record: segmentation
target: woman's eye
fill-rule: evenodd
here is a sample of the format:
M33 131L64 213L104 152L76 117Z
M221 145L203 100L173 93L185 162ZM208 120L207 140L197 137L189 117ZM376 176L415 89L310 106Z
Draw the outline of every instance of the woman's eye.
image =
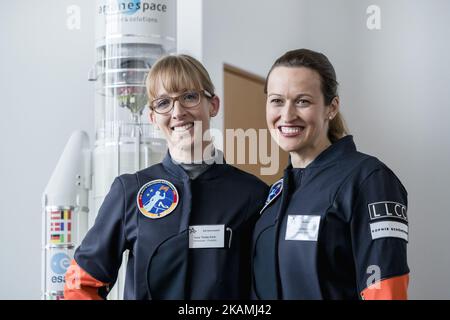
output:
M195 92L190 92L183 95L183 100L186 102L196 102L198 100L199 94Z
M270 103L274 105L281 105L283 104L283 100L282 99L274 98L270 100Z
M310 101L303 99L298 99L296 102L297 105L302 106L308 106L310 103Z
M156 108L161 109L167 108L170 104L170 99L161 99L156 102Z

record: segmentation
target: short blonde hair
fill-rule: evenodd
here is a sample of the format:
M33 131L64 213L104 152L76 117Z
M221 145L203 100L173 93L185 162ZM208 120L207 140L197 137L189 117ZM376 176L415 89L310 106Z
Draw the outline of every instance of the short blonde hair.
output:
M157 60L150 70L146 80L146 88L149 101L155 100L160 83L167 92L181 92L187 90L206 90L213 96L215 88L205 67L196 59L187 55L181 54L179 55L170 55L164 56Z

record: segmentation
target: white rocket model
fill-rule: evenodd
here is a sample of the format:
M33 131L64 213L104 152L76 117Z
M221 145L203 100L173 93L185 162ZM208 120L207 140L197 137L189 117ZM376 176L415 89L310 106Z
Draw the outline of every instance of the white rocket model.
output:
M162 55L176 51L176 0L96 0L96 63L89 75L89 80L96 82L95 121L95 143L91 149L88 136L84 131L73 132L43 194L42 259L42 287L43 299L63 299L64 276L76 249L82 240L93 221L115 177L124 173L132 173L161 161L166 151L166 145L156 129L149 123L145 82L145 78L154 61ZM123 298L123 289L125 274L122 268L115 286L109 296L112 300ZM127 260L125 253L123 266Z

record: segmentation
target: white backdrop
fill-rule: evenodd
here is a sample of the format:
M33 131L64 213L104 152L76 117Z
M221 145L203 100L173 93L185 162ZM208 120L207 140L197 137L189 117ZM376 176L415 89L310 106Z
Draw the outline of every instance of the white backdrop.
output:
M450 299L450 252L448 248L450 219L446 205L448 194L447 182L450 177L450 127L447 120L450 116L450 65L448 61L450 25L450 2L446 0L377 0L373 1L359 0L180 0L179 42L181 51L193 54L204 61L218 89L219 96L223 96L223 62L228 63L263 76L277 57L289 49L304 47L324 52L335 66L338 76L343 113L361 151L377 156L395 171L409 191L410 242L409 247L409 263L411 271L410 297L417 299ZM41 0L20 0L8 2L8 10L0 10L0 89L1 103L0 130L1 138L0 177L3 182L0 186L0 299L38 299L40 295L41 194L71 132L77 129L87 130L92 140L94 96L93 83L87 82L87 74L94 60L94 0ZM369 30L366 25L368 5L377 4L381 10L381 30ZM67 7L76 4L81 10L81 29L67 29ZM222 129L224 119L220 115L214 122L215 127Z

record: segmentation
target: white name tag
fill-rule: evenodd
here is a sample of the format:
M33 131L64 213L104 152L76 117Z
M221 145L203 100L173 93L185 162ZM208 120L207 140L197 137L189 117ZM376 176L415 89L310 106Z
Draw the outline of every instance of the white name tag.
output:
M189 226L189 248L224 248L224 241L225 225L198 225L196 226Z
M285 240L310 241L317 241L318 237L320 221L320 216L316 215L288 215L287 226Z
M373 240L381 238L390 237L401 238L408 242L408 225L404 223L400 222L392 221L383 221L370 224L371 234Z

